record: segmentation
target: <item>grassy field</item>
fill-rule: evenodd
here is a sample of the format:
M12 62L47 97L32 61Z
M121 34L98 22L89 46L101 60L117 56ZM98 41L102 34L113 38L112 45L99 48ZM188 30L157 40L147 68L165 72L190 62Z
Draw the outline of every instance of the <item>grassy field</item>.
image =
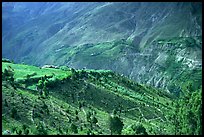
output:
M62 79L70 75L71 74L70 71L64 71L60 69L48 68L44 68L42 69L38 67L28 65L20 64L16 64L4 62L3 64L2 62L2 71L9 66L11 66L15 71L14 78L17 79L22 79L26 78L26 75L30 74L37 73L34 77L42 77L46 75L48 76L55 75L56 77L57 78Z

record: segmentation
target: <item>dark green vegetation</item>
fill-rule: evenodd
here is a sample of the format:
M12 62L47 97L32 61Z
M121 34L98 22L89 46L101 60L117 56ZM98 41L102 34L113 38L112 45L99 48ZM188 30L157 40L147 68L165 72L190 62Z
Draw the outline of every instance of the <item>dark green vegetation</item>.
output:
M50 68L41 68L27 65L2 62L2 115L3 135L7 130L13 134L91 134L89 135L98 134L201 134L201 90L194 92L192 86L184 89L186 95L182 99L178 100L173 95L152 87L143 85L136 83L129 79L111 71L105 70L82 70L68 69L66 70ZM188 97L189 103L184 103ZM191 130L187 129L190 125L193 129ZM179 125L174 123L175 121L179 121ZM188 111L184 105L188 105ZM191 117L184 115L188 113ZM180 125L180 128L174 127ZM191 132L195 130L197 132Z

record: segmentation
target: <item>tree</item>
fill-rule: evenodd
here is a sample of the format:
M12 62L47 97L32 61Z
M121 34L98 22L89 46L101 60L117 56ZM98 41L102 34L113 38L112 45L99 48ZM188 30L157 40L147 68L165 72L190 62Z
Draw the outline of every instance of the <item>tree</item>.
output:
M27 127L28 126L23 124L22 128L23 128L24 131Z
M132 128L135 133L135 134L144 135L148 135L146 131L146 130L142 124L138 124L140 125L133 125Z
M94 124L96 124L98 121L95 116L91 118L91 122Z
M58 130L61 135L63 134L63 129L62 131L61 127L59 127Z
M48 97L49 93L48 88L47 90L48 81L46 79L43 84L43 90L45 97Z
M70 127L71 131L74 133L78 133L77 127L73 122Z
M123 128L124 125L120 118L117 116L110 116L109 119L109 129L111 130L111 134L115 133L116 134L121 134L121 132Z
M4 105L7 107L8 107L8 103L6 99L4 99L4 103L5 101Z
M75 114L78 115L78 111L76 110L75 109Z
M76 72L74 68L71 68L72 75L73 74Z
M15 133L17 129L18 128L14 126L14 127L11 128L11 132L14 133Z
M19 120L19 116L17 112L16 108L13 107L11 111L11 117L17 120L18 118Z
M80 73L80 78L88 78L88 73L85 72L87 71L82 70Z
M182 86L182 94L180 94L180 98L176 101L175 106L175 108L173 116L173 123L175 130L175 134L184 135L182 134L189 135L201 135L202 133L202 90L201 88L197 90L196 90L192 88L192 84L187 83L186 85Z
M47 135L48 133L44 126L42 122L39 122L37 126L37 135Z
M178 115L179 111L179 104L180 103L176 102L175 110L173 115L173 119L175 131L175 135L177 135L179 131L180 128L178 127L180 127L179 122L180 124L178 116L180 115Z
M79 109L83 108L82 107L82 103L80 101L79 103Z
M29 134L29 129L25 129L24 134L27 135Z
M69 71L69 67L65 66L61 66L60 69L64 71Z
M15 132L19 135L23 134L22 133L22 130L20 129Z
M88 123L91 119L90 120L91 114L91 112L89 110L86 114L87 121Z
M116 109L115 110L114 108L112 113L114 117L117 113Z
M9 65L7 69L4 69L4 71L2 75L2 79L7 81L12 85L10 86L15 87L14 82L14 69L10 66Z
M43 81L41 80L39 80L37 86L36 84L38 91L39 89L39 94L42 95L43 93L42 91L43 87Z

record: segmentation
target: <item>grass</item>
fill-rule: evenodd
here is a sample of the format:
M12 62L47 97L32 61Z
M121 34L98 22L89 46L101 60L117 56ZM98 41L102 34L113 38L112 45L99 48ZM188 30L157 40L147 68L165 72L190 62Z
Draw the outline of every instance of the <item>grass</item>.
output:
M11 66L15 71L14 78L19 79L25 79L26 77L26 75L35 73L36 71L37 75L33 76L33 78L37 78L42 77L46 75L46 76L50 76L55 75L56 78L61 79L62 79L70 75L72 73L69 71L64 71L60 69L48 68L42 68L42 69L38 67L28 65L20 64L7 63L3 63L2 66L2 71L9 66Z

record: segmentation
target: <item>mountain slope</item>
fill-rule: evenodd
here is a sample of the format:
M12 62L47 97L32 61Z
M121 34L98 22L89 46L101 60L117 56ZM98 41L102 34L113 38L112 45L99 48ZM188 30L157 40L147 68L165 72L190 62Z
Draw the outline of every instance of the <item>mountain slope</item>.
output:
M2 53L4 57L12 59L16 62L21 62L41 66L45 64L64 65L81 69L85 67L91 69L109 69L125 75L141 83L149 84L166 90L171 91L169 87L175 87L175 83L176 78L172 72L165 72L176 66L180 66L177 77L184 77L182 73L188 73L195 69L201 70L201 56L202 32L201 3L183 3L169 2L165 3L127 2L103 2L77 3L73 2L69 3L51 3L53 2L31 3L17 3L5 3L2 4L3 22ZM201 84L198 81L197 85ZM168 64L171 66L164 65Z
M127 134L125 129L129 128L130 124L141 122L147 130L148 134L153 134L153 130L156 134L161 134L157 131L160 125L165 126L165 122L167 122L167 112L173 110L174 106L171 106L174 96L154 88L138 84L111 71L97 70L99 71L89 70L66 70L46 68L39 69L39 68L32 66L2 62L3 64L2 73L6 69L14 69L14 87L10 83L11 81L3 79L7 77L2 77L2 94L3 98L2 103L2 119L3 131L10 130L14 134L19 134L19 130L23 130L22 134L28 133L23 128L23 124L29 130L29 134L43 134L39 128L39 126L43 124L48 134L74 134L70 127L72 123L77 125L78 134L86 134L91 128L91 132L95 134L110 134L108 127L108 116L115 110L122 120L124 125L122 134ZM49 95L45 97L44 90L42 95L39 94L40 90L35 88L39 83L40 79L47 79L47 88ZM96 117L98 124L94 124L87 121L87 117L88 113L92 113L91 118ZM171 134L171 128L166 127L167 128L166 134ZM36 75L30 76L28 79L28 74L32 75L35 71ZM30 70L22 72L22 69ZM75 114L77 110L78 114ZM160 124L154 125L160 122ZM36 129L35 124L38 128ZM152 128L150 132L150 127Z

